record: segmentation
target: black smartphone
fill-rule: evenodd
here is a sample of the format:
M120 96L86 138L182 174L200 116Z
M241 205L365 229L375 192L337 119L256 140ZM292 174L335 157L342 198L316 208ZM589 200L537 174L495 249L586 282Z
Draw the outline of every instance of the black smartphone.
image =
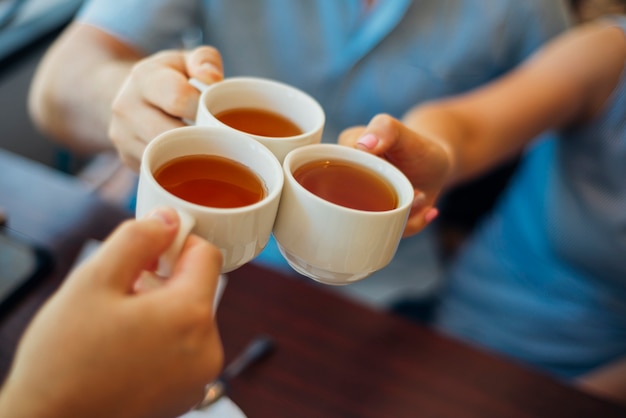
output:
M46 249L37 245L25 236L17 232L5 227L0 227L0 309L4 308L15 300L27 287L45 274L49 272L53 266L53 258L50 252Z

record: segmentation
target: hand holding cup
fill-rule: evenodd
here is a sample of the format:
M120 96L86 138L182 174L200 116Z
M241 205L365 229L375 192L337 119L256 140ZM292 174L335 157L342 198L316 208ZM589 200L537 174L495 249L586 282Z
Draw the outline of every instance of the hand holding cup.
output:
M178 211L182 223L175 243L161 259L158 273L167 276L187 235L191 231L217 246L223 253L222 273L229 272L246 263L258 255L268 242L278 207L283 185L283 176L280 164L274 155L260 143L241 133L223 128L194 126L178 128L165 132L150 142L143 155L138 186L136 216L140 218L155 207L170 206Z
M290 151L302 146L321 142L325 119L324 111L317 101L306 93L292 86L272 80L253 77L232 77L210 85L206 85L194 79L189 80L191 84L202 91L194 124L201 126L217 126L245 133L271 150L281 163Z
M393 257L403 233L413 199L413 187L406 177L395 167L383 159L360 150L334 144L313 144L290 151L283 164L285 181L279 209L273 232L281 252L291 266L299 273L326 284L347 284L364 278L387 265Z

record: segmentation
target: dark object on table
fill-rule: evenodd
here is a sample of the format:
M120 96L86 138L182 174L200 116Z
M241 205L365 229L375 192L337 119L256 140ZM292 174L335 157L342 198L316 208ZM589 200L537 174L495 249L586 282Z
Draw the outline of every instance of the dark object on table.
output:
M27 237L0 224L0 313L7 309L10 305L38 279L48 273L53 266L53 258L48 250L32 242Z

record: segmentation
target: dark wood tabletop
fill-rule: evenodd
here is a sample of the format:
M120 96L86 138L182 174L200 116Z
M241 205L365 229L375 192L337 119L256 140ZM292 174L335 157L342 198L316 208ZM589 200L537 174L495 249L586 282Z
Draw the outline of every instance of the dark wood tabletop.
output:
M257 335L269 335L275 342L275 349L269 356L233 380L229 395L249 418L386 417L504 417L511 418L534 417L626 417L626 409L594 397L513 362L449 339L419 324L350 301L328 288L305 279L284 276L263 268L249 264L229 274L229 282L218 310L218 319L228 362ZM87 240L104 238L122 220L133 215L103 201L74 178L0 150L0 206L8 213L8 226L25 234L52 252L55 267L0 315L0 379L6 375L19 337L38 308L59 286Z

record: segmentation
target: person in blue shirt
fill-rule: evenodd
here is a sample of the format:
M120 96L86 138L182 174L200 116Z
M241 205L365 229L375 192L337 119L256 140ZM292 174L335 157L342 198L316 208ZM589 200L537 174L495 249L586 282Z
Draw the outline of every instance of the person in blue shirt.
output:
M389 115L376 115L366 127L353 127L342 134L339 142L381 155L399 167L426 196L422 204L414 207L405 233L417 233L427 224L441 191L475 176L515 154L524 152L520 166L494 209L462 247L458 258L452 263L433 325L446 334L503 354L596 393L626 402L626 19L623 15L582 25L551 42L516 69L493 82L466 93L416 106L399 120ZM548 139L532 140L549 129L555 133Z
M294 85L316 97L327 114L323 141L333 143L344 128L363 123L379 112L400 116L410 107L425 100L467 91L508 71L534 51L540 45L569 26L570 14L563 0L500 0L494 1L436 0L341 0L307 1L295 0L127 0L123 2L88 0L74 21L49 50L38 69L32 85L29 104L34 121L46 133L77 153L93 153L115 149L127 166L136 171L145 145L160 132L184 125L183 119L194 119L199 93L186 82L191 76L210 84L225 77L245 75L267 77ZM415 276L414 257L398 256L380 274ZM291 271L273 243L254 261ZM400 244L399 254L421 251L421 244L407 239Z

